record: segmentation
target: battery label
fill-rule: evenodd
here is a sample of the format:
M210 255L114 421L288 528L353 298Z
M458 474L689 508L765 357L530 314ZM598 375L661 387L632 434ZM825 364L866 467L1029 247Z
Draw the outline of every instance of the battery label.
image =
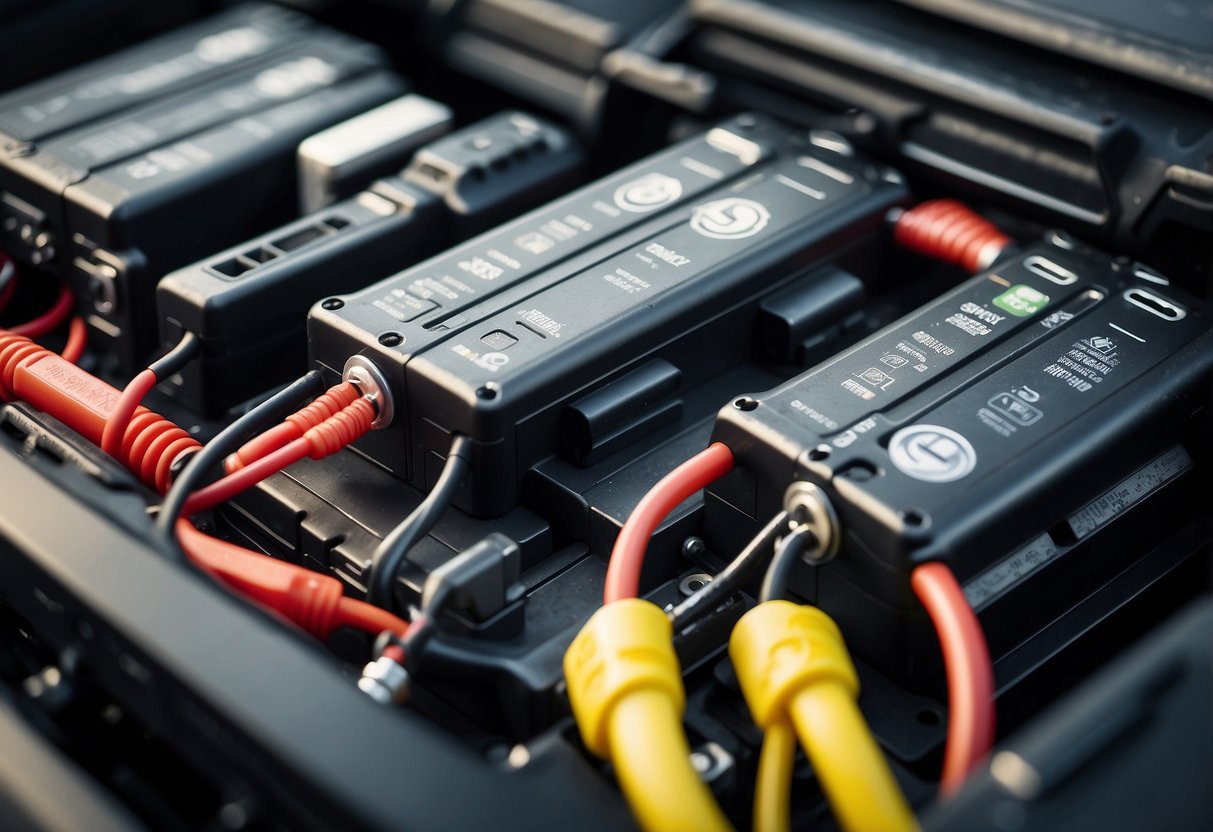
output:
M1092 311L1053 331L1053 337L917 418L915 423L895 433L888 444L892 466L914 479L935 484L937 488L968 488L973 478L989 475L1062 427L1088 420L1093 424L1102 419L1100 404L1198 335L1200 325L1192 320L1164 321L1131 305L1118 295L1098 303ZM958 437L955 444L969 461L962 474L945 478L930 476L913 459L908 464L902 453L906 433L928 428ZM937 500L947 500L946 494L940 493Z
M1077 281L1067 285L1054 284L1014 262L993 273L973 279L917 313L795 381L765 400L775 411L822 437L839 435L835 444L842 448L851 443L867 417L887 410L949 371L1028 327L1041 313L1067 307L1073 299L1090 286ZM1037 327L1036 337L1043 337L1061 318Z
M448 366L473 388L493 379L501 384L575 342L586 342L588 351L608 342L631 311L652 318L673 291L695 283L708 295L724 295L730 286L750 278L761 268L731 267L732 278L710 279L742 256L751 258L764 241L794 228L809 228L820 224L821 215L870 193L867 183L814 182L817 195L808 195L794 185L810 181L796 161L789 160L710 199L676 213L667 227L622 252L527 299L525 303L483 321L452 345L446 355L428 353L418 361ZM507 352L486 362L483 333L506 330L520 339ZM459 371L459 359L475 364L482 373ZM805 231L806 246L813 238Z
M93 179L113 184L128 192L140 192L177 183L191 176L200 175L208 167L247 152L271 140L280 141L282 136L305 134L344 112L356 111L360 103L379 101L397 91L396 82L389 75L373 74L334 86L327 86L303 97L191 136L188 140L155 149L97 171L84 184L86 188Z
M23 140L35 141L172 92L268 54L298 40L298 31L307 19L284 11L265 7L238 10L214 20L156 40L145 46L47 81L7 97L0 104L0 131Z
M1117 484L1104 494L1068 518L1067 523L1076 540L1084 539L1139 502L1192 468L1194 463L1191 457L1183 446L1177 445Z
M1193 461L1184 446L1176 445L1130 475L1067 519L1067 524L1077 540L1086 538L1138 503L1156 492L1193 467ZM1022 546L964 585L964 593L971 606L978 610L987 606L1010 589L1059 556L1062 552L1049 534L1045 533Z
M90 125L87 129L62 136L43 145L42 150L69 164L85 170L91 170L186 137L190 135L307 94L373 68L373 63L350 58L335 44L320 42L261 67L238 74L224 81L126 116L110 123Z
M733 148L703 137L684 144L673 154L667 154L531 214L379 284L362 295L367 303L398 323L417 319L418 300L424 303L428 314L421 322L426 329L442 331L464 323L463 310L643 221L644 217L696 199L746 173L763 160L766 151L751 141L755 155L742 158ZM541 321L541 312L531 316Z
M1023 545L992 567L964 585L963 592L971 607L979 611L1012 587L1053 560L1061 553L1049 534L1045 533Z

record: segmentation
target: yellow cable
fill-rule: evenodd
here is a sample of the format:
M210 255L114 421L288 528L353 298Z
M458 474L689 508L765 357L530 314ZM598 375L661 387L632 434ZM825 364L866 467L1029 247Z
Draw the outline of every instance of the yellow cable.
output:
M790 793L796 749L796 735L790 722L781 720L774 723L766 730L759 758L753 808L753 832L790 832Z
M821 610L780 600L762 603L741 617L730 637L729 652L741 689L756 723L768 732L790 719L844 832L902 832L919 828L913 814L857 707L858 677L836 624Z
M613 761L621 788L641 826L649 832L726 832L731 825L690 763L690 750L681 723L685 699L680 667L672 646L672 627L663 610L650 602L629 598L608 604L596 612L578 634L563 658L570 702L583 741L590 752Z
M668 698L654 691L638 691L618 701L609 724L610 758L614 763L620 786L641 827L646 830L680 830L712 832L731 828L710 792L689 763L690 749L681 725L680 715Z
M841 685L827 682L806 687L790 700L789 709L793 724L841 827L849 832L905 832L919 829L916 820L860 712L853 695Z

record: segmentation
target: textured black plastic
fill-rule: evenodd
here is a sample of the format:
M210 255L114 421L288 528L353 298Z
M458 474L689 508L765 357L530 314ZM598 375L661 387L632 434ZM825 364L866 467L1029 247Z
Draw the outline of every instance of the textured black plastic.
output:
M474 438L477 460L456 504L480 516L500 515L514 506L523 475L535 463L559 450L563 407L652 359L670 360L681 372L681 387L690 387L749 352L748 341L727 337L737 327L748 328L759 293L775 288L815 261L856 244L882 227L885 211L906 197L899 176L865 161L822 150L767 120L745 115L496 231L346 299L341 309L314 308L308 331L314 357L322 366L336 371L352 353L371 354L394 386L396 400L406 403L397 424L368 438L358 447L389 469L424 489L432 479L454 432ZM646 406L666 406L678 399L674 388Z
M1209 105L1210 66L1207 54L1116 27L1091 24L1104 16L1166 17L1180 2L1154 11L1141 4L1089 3L1074 14L1059 9L1053 19L1033 14L1039 2L912 0L968 20L979 18L998 34L957 24L890 0L696 0L689 5L699 27L689 47L689 59L720 71L719 105L753 107L755 99L766 99L769 106L803 112L806 119L828 119L858 142L891 155L908 174L1001 203L1048 224L1065 226L1106 244L1109 249L1134 253L1159 268L1185 273L1194 267L1207 277L1213 269L1204 240L1213 228L1213 112ZM1135 69L1138 77L1113 73L1094 51ZM1196 11L1189 31L1209 30ZM1019 38L1045 43L1050 51L1025 46Z
M165 272L288 218L295 204L294 155L298 142L315 132L403 93L403 81L385 69L386 56L373 47L279 8L247 6L121 55L0 98L0 212L4 212L4 246L16 256L71 280L92 325L92 346L112 354L120 366L132 371L155 346L154 287Z
M236 599L201 576L184 571L141 542L151 534L142 500L103 488L78 468L37 457L19 458L5 440L0 457L0 595L39 640L56 651L73 650L76 672L87 675L153 733L172 738L175 750L230 794L257 793L256 809L275 826L304 830L413 828L463 830L493 826L504 812L533 830L618 829L630 823L625 803L561 732L552 732L532 743L528 764L518 769L495 762L414 713L384 708L358 691L340 667L278 621ZM433 799L448 790L453 779L484 799ZM579 799L558 804L549 801L552 789Z
M1213 603L1206 598L1188 606L1058 703L1039 714L1036 721L1006 743L979 768L963 791L925 816L923 826L929 832L957 832L998 827L1000 819L1014 814L1026 828L1048 832L1074 829L1076 822L1109 828L1205 829L1213 825L1213 802L1205 785L1208 759L1213 756L1213 723L1207 703L1213 695Z
M781 507L785 488L804 479L823 487L837 510L844 533L842 553L820 570L805 566L797 590L838 617L853 644L891 675L921 674L927 666L912 648L913 628L897 624L916 615L908 580L911 569L923 560L945 559L988 616L1003 616L991 631L1000 649L1012 649L1046 615L1074 603L1086 584L1056 577L1092 557L1098 536L1144 497L1159 492L1191 468L1187 414L1202 401L1213 360L1207 307L1180 290L1138 279L1133 269L1100 256L1040 244L1027 249L817 368L769 392L737 400L720 412L714 437L732 447L742 471L714 489L717 533L735 526L739 514L761 523ZM1085 581L1101 580L1124 566L1135 533L1125 530L1116 554L1105 553ZM1043 567L1057 589L1032 601L1032 615L1015 589ZM1130 301L1143 298L1170 304L1175 321ZM1153 501L1178 515L1184 501Z
M575 180L583 161L581 149L569 133L552 124L518 112L509 112L475 123L419 150L412 165L399 175L381 180L362 193L167 275L156 288L162 343L173 345L187 329L202 337L203 354L169 383L172 394L194 409L214 416L304 372L307 361L305 326L308 307L328 295L353 291L521 211L565 191Z

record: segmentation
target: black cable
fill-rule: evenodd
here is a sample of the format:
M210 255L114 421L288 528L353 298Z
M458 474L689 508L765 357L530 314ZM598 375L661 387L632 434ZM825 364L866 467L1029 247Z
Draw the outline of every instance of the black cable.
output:
M0 251L0 297L2 297L16 278L17 271L15 260Z
M390 611L394 608L394 587L397 576L409 551L431 530L452 501L470 465L472 443L469 437L458 435L453 439L443 470L433 488L417 508L384 538L373 554L367 594L368 601Z
M754 568L768 556L778 537L785 533L789 516L787 512L781 510L739 554L708 583L674 607L669 616L676 631L684 629L715 609L739 588Z
M210 472L219 467L227 456L235 451L251 436L271 427L302 406L304 402L320 395L324 389L323 377L316 371L311 371L237 419L196 452L174 480L170 489L161 503L155 526L157 532L170 542L170 549L177 558L184 562L186 558L177 541L174 529L189 495L202 486Z
M777 547L765 574L758 601L764 603L770 600L786 599L791 575L802 554L816 538L810 526L802 524L782 539Z
M194 332L186 331L177 344L162 357L150 364L148 368L155 374L157 382L161 382L179 372L191 361L196 358L201 348L201 340Z

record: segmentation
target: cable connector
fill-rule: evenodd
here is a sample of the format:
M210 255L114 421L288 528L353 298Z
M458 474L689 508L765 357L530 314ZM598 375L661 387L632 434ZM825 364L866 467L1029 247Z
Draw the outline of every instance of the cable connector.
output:
M330 388L306 406L286 417L282 423L251 439L224 460L225 473L231 474L301 437L308 431L345 409L361 396L359 389L351 383L343 382Z
M918 831L917 822L858 707L859 678L836 623L821 610L777 599L758 605L739 620L730 639L729 653L746 702L756 723L779 741L780 750L771 754L782 758L788 772L786 732L789 719L844 832L864 832L875 829L903 832Z
M842 535L838 516L826 493L815 485L805 481L795 481L784 494L784 509L788 514L794 528L806 525L813 531L813 541L804 548L801 556L805 562L817 565L825 563L837 556L841 547Z
M493 532L429 573L422 589L420 607L424 614L436 620L445 615L445 626L461 634L485 637L504 637L516 634L523 626L523 606L520 602L525 598L525 586L519 582L521 554L517 542L498 532Z
M386 630L399 634L407 632L408 624L389 613L344 595L344 585L336 578L255 553L229 542L204 534L186 520L178 520L176 528L181 542L194 564L212 575L247 598L275 611L310 634L320 639L327 639L338 628L348 625L374 634Z
M382 655L365 666L358 681L358 689L382 705L402 705L407 699L411 689L411 678L405 667L387 655Z
M375 430L386 428L392 423L394 416L394 406L390 383L377 365L365 356L356 355L349 358L343 370L343 381L354 386L360 393L362 397L368 400L375 406L376 416L370 427Z
M748 612L738 621L730 637L729 652L744 696L756 723L765 730L774 722L786 719L790 700L807 686L825 682L841 685L853 698L858 695L859 683L857 673L836 624L827 614L813 607L798 605L788 601L777 600L761 604Z
M686 701L679 664L672 643L672 627L663 610L650 602L632 598L609 603L594 614L573 641L563 660L571 705L585 745L592 753L612 761L619 784L642 829L652 832L692 829L704 832L724 832L732 827L692 764L691 752L681 721Z
M564 669L570 702L585 745L598 757L610 757L609 726L613 710L625 698L639 691L654 691L663 694L680 716L686 702L679 663L672 645L672 627L664 611L650 602L638 599L625 599L604 606L593 615L572 643L564 658Z
M991 266L1013 241L995 225L959 201L951 199L936 199L921 203L899 214L894 221L894 239L903 247L940 260L961 266L973 273L982 272Z

